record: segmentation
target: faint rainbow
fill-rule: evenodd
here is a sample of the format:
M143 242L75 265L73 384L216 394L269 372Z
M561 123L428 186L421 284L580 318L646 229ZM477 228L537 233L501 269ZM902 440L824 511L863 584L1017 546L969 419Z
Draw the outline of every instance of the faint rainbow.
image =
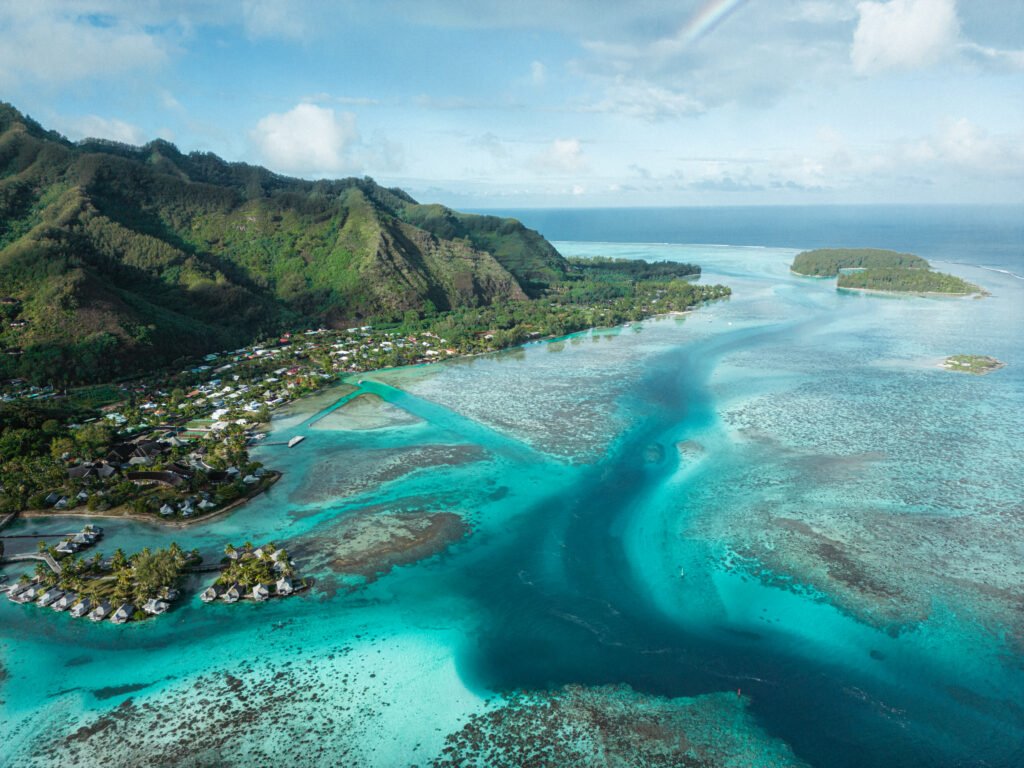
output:
M680 31L677 39L682 46L688 46L705 36L741 6L745 4L748 0L710 0L701 7Z

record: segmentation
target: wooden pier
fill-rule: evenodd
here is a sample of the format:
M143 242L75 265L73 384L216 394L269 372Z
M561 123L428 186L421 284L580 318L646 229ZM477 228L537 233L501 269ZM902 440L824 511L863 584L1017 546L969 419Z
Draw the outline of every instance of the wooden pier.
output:
M24 553L22 554L11 555L0 558L0 565L11 563L29 561L40 561L46 563L55 574L62 575L62 566L48 553Z

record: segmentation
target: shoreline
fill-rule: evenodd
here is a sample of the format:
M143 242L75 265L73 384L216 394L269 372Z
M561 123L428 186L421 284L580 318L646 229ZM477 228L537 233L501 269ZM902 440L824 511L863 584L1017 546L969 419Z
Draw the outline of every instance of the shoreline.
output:
M47 510L25 510L20 512L18 516L28 519L38 519L66 517L100 518L118 520L128 520L153 524L159 527L181 529L187 528L219 518L251 501L273 486L281 477L283 473L278 470L267 470L268 479L267 483L251 494L239 498L221 508L203 516L185 520L166 520L150 515L133 512L116 513L116 510L125 509L125 504L100 512L63 510L58 513Z
M992 295L984 289L979 287L979 290L968 293L950 293L919 291L901 291L850 287L837 285L835 290L861 293L865 293L889 296L905 296L928 297L955 298L983 298Z
M639 320L608 326L595 325L560 336L550 336L532 339L498 349L467 353L436 360L426 360L401 366L360 371L338 372L335 378L324 386L283 403L282 407L296 404L304 400L324 393L332 387L349 383L347 379L353 376L369 376L381 372L429 366L448 361L470 358L503 352L533 344L548 343L570 338L576 335L600 330L623 329L637 322L675 317L682 317L695 313L702 305L712 303L708 300L700 305L683 310L673 310L649 315ZM184 529L217 519L242 506L257 497L276 483L283 474L278 470L268 470L271 479L256 492L237 499L220 509L198 518L170 521L149 515L132 512L117 513L124 505L100 512L65 510L56 513L50 510L21 510L14 516L28 519L41 519L53 517L72 517L125 520L150 524L158 528L173 529ZM356 385L356 393L361 388Z

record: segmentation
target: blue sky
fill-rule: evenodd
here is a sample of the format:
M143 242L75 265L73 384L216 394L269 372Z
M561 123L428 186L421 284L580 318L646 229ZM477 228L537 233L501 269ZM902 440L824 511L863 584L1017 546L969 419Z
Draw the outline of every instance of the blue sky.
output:
M98 136L136 143L163 136L185 151L207 151L305 178L371 175L383 184L403 186L419 199L465 207L687 205L927 202L1024 203L1024 3L1019 0L707 0L379 0L210 2L197 0L0 0L0 98L73 139Z

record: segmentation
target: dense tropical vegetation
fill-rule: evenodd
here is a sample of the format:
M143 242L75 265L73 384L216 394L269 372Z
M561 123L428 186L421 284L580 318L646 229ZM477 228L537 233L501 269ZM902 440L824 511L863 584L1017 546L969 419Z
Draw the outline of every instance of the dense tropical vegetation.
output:
M367 325L437 330L458 345L478 333L498 330L499 346L539 335L559 334L640 317L653 310L678 309L727 294L724 289L685 285L684 279L700 274L692 265L601 260L567 262L545 239L515 220L459 213L438 205L420 205L400 189L384 189L368 178L313 182L282 177L258 167L224 161L209 153L184 154L162 139L138 148L98 139L72 143L4 104L0 106L0 379L18 376L36 384L60 386L128 377L208 352L236 347L289 329Z
M128 557L120 548L115 551L109 561L105 561L102 554L98 552L87 558L74 555L60 556L61 574L56 574L46 564L38 563L32 580L75 594L80 599L87 598L95 604L103 600L116 604L128 603L140 607L151 599L164 599L175 589L185 568L200 561L197 552L187 553L174 542L165 549L153 550L146 548ZM30 578L25 574L23 582ZM57 554L51 549L51 555Z
M936 293L962 295L981 292L979 287L952 275L933 271L928 261L916 255L880 249L851 249L834 248L806 251L797 255L790 267L793 272L804 276L837 277L837 288L917 293Z
M215 582L224 586L238 585L249 591L258 584L271 585L281 578L295 576L295 572L286 550L277 548L272 542L256 548L250 541L237 548L230 544L225 546L225 567Z
M537 296L567 273L567 264L547 241L515 220L457 213L440 206L421 206L399 189L384 189L368 178L313 182L282 177L258 167L224 161L209 153L182 154L170 143L157 140L139 148L95 139L74 144L6 105L0 107L0 378L15 376L59 384L112 379L165 365L180 357L239 346L260 336L314 324L345 327L379 316L429 308L440 311Z
M964 295L980 292L979 287L960 278L949 274L924 269L910 268L871 268L859 271L844 272L839 275L837 282L837 288L873 290L895 292L934 293Z
M801 252L795 257L791 267L792 272L805 276L836 277L844 269L905 268L927 269L931 266L926 260L916 255L881 249L859 248L828 248Z

